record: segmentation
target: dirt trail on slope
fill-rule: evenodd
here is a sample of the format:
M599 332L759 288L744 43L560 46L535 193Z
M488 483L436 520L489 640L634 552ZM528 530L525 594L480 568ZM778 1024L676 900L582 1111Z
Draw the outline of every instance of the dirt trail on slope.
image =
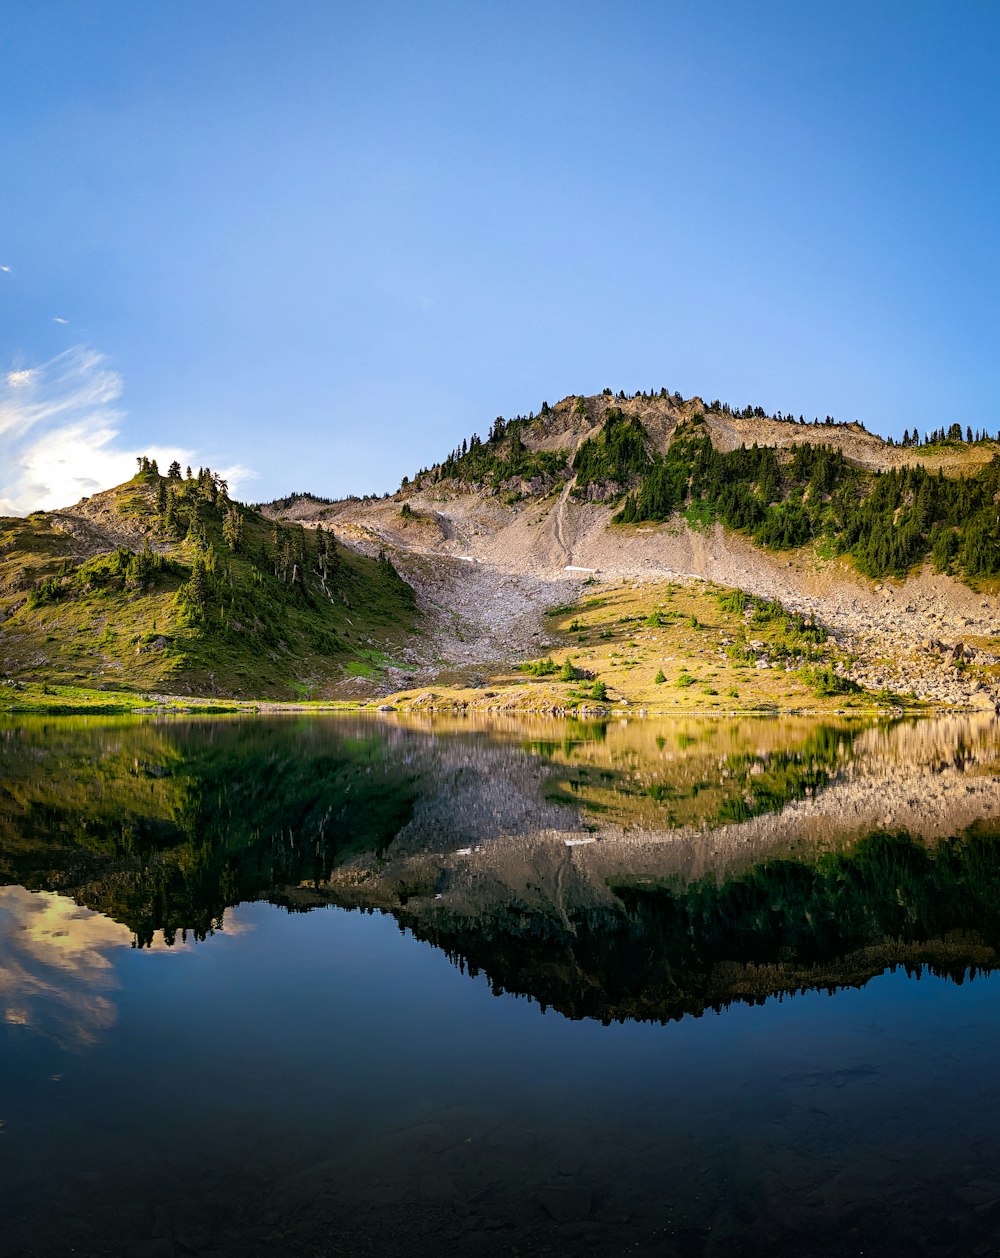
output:
M554 513L552 517L554 538L561 553L564 567L573 564L573 555L571 545L567 542L565 525L567 513L567 507L576 484L575 474L567 481L562 490ZM573 451L573 460L579 451L581 444L593 433L583 433L577 437Z
M573 485L576 482L572 480L567 482L562 491L553 516L553 531L555 540L564 562L564 566L572 563L572 553L565 540L564 527L564 522L567 504Z

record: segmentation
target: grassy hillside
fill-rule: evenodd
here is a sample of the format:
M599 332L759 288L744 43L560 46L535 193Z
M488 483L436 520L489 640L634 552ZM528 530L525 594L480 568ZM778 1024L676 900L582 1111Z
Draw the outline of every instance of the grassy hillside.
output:
M505 708L534 711L591 712L627 705L657 713L799 710L869 710L873 707L920 707L913 696L866 691L849 678L850 658L817 622L787 611L779 603L701 582L639 583L610 581L585 585L580 602L550 608L546 616L550 653L519 668L492 673L483 689L440 688L404 690L390 699L402 711L426 707Z
M346 551L326 532L266 520L260 513L229 499L225 484L207 468L194 477L160 476L154 465L145 465L133 480L66 511L0 520L0 669L8 678L148 691L290 698L322 695L343 676L368 674L405 641L414 628L413 593L388 562Z

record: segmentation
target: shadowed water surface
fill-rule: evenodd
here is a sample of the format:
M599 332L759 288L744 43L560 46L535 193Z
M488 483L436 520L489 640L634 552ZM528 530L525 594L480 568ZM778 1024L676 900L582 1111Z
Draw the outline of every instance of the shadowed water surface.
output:
M995 1068L1000 931L1000 730L981 717L869 726L845 721L403 724L365 719L152 721L59 718L0 725L0 1229L5 1253L145 1256L304 1254L988 1255L1000 1252L1000 1084Z

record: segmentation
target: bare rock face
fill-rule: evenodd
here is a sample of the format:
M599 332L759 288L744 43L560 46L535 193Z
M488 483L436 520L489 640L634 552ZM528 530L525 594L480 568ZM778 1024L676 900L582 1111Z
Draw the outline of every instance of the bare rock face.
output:
M603 503L618 500L626 488L615 481L603 481L589 484L586 488L584 497L587 502Z

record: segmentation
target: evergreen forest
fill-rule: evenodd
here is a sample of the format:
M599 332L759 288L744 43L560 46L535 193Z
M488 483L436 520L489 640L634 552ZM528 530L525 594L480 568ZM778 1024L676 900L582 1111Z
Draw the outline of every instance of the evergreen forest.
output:
M634 440L639 420L630 420L627 443L616 436L606 442L606 456L598 460L588 451L584 469L588 478L629 479L632 486L614 520L620 524L668 520L676 511L685 511L691 523L718 522L773 550L819 543L827 554L849 556L860 571L871 577L903 576L915 565L930 557L936 570L972 578L1000 576L1000 459L996 458L975 475L949 478L918 465L871 473L853 466L837 448L801 443L784 450L755 445L730 451L716 451L698 416L680 428L664 455ZM619 418L608 417L615 435L625 430Z

